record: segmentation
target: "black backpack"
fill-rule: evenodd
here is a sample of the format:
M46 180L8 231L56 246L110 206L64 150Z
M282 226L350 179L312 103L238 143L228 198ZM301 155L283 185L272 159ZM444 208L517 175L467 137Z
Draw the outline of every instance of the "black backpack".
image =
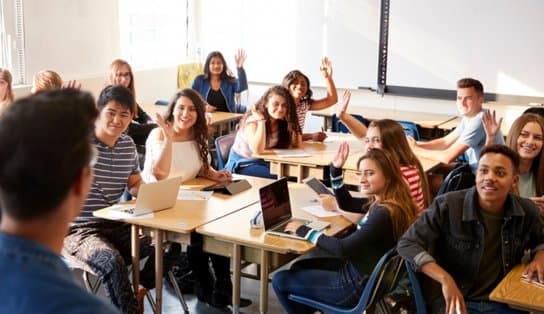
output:
M439 190L436 195L440 195L448 192L460 190L469 188L475 185L475 176L472 171L469 165L464 163L452 170L446 177Z

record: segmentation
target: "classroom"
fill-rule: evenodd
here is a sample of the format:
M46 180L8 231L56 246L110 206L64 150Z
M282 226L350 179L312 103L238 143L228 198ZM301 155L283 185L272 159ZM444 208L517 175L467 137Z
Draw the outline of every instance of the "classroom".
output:
M0 139L20 110L10 106L77 96L84 103L90 94L97 108L88 163L94 172L78 213L63 226L69 234L52 251L66 264L82 291L120 312L129 313L266 313L336 313L350 308L353 313L440 312L446 309L478 314L482 304L500 313L544 312L541 284L544 280L544 227L544 167L544 77L541 59L544 3L537 0L432 1L352 0L77 0L2 0L0 6ZM323 229L297 222L281 228L298 239L270 234L266 206L287 210L290 216L328 224ZM0 215L0 249L13 243L15 222L28 222L7 210ZM53 74L60 96L39 87L39 80ZM90 262L104 246L111 259L98 266ZM9 272L9 255L0 253L0 278ZM504 230L523 230L532 236L518 240L516 233L500 233ZM534 271L541 279L524 282L521 274ZM454 224L471 225L475 232L461 234ZM336 284L344 287L324 294L316 291ZM0 210L5 186L13 181L0 182ZM0 153L0 163L8 164L13 157ZM451 287L450 294L433 295L430 290L440 291ZM474 259L449 258L454 252ZM398 292L407 284L410 298ZM535 219L529 223L521 222L521 215ZM508 175L498 174L506 162ZM488 266L498 273L477 271ZM440 244L452 252L435 249ZM181 281L191 281L186 290ZM141 269L126 266L138 263Z

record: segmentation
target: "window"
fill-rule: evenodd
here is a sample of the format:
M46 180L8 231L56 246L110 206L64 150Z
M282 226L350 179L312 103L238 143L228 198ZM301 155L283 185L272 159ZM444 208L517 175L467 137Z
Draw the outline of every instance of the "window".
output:
M145 68L165 66L182 63L189 56L188 32L189 28L189 14L191 1L169 0L152 1L144 0L119 0L119 17L120 47L121 57L127 60L134 68Z
M23 5L22 0L8 1L0 0L0 67L9 69L13 77L13 85L18 85L26 83L25 72L25 61L23 15Z

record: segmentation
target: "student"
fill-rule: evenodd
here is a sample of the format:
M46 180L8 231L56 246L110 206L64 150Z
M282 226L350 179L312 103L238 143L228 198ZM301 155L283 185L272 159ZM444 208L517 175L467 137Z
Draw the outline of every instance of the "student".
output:
M145 162L146 149L145 144L150 131L156 127L151 118L138 104L136 100L135 81L133 72L131 66L127 61L120 59L115 59L110 65L109 84L114 85L118 84L127 88L131 91L134 99L134 103L136 107L135 114L127 130L127 134L132 138L136 146L138 152L140 165L143 166Z
M298 70L294 70L290 72L283 78L282 85L287 88L294 99L300 128L302 131L304 128L306 115L308 111L312 111L324 109L333 105L338 101L337 93L334 82L332 78L332 66L330 60L325 56L321 61L320 71L323 76L324 77L327 91L327 96L321 99L316 99L312 98L313 93L310 87L310 82L308 77ZM322 131L320 132L303 134L302 139L307 140L322 141L326 138L326 134Z
M270 178L275 178L276 176L270 174L270 165L262 159L253 158L251 154L258 154L264 152L265 149L299 147L301 143L301 133L296 114L294 101L287 89L281 86L274 86L269 88L255 105L252 111L246 113L242 120L234 142L229 154L228 160L225 168L233 173Z
M455 160L465 152L468 159L468 163L474 172L476 169L480 151L485 143L485 132L483 127L481 118L486 109L482 109L483 99L483 86L480 81L470 78L462 78L457 83L457 108L462 119L456 128L446 136L429 141L416 141L410 137L409 141L413 151L418 156L442 162L446 164ZM499 130L496 135L496 143L500 144L504 143L502 135Z
M60 89L62 88L63 83L62 79L58 73L54 71L50 70L44 70L35 74L33 78L33 84L31 89L31 93L36 93L47 90Z
M519 154L520 158L520 165L518 170L519 178L518 184L513 187L513 193L522 197L530 198L539 208L542 215L544 215L544 183L544 157L542 153L544 134L544 119L537 114L529 113L525 113L514 121L509 131L506 141L507 145ZM495 112L487 111L482 118L487 137L486 145L492 144L495 138L495 134L500 128L502 117L497 123Z
M396 121L388 119L375 120L370 123L368 129L359 121L348 114L344 114L350 99L350 91L345 91L342 102L337 105L338 116L353 133L356 136L363 139L367 150L376 149L382 149L390 153L399 164L402 176L408 186L415 203L419 206L420 212L430 204L431 198L426 174L422 166L417 157L410 148L404 131L401 125ZM342 175L342 169L349 153L349 147L347 143L342 143L339 148L339 153L332 162L331 173L331 180L340 208L343 208L345 202L350 202L352 198L346 188L343 188ZM327 196L324 195L320 197L323 202L327 202ZM332 207L327 206L328 210Z
M192 88L200 93L200 94L207 102L206 111L210 112L217 111L240 113L244 113L247 108L235 103L235 93L240 93L248 89L247 77L243 65L247 57L246 52L240 48L235 55L235 60L238 79L232 75L222 54L218 51L211 52L207 57L203 68L204 74L198 75L194 80L192 84Z
M130 240L131 236L131 229L129 224L92 217L92 212L118 203L121 196L126 188L133 195L137 194L139 186L143 183L139 170L138 157L132 139L124 133L133 117L135 105L132 93L124 86L116 85L107 87L100 93L97 103L99 114L91 141L98 149L98 158L94 168L94 178L82 212L73 223L64 242L63 254L75 262L84 263L94 271L102 279L107 293L114 305L121 309L122 313L134 313L138 311L138 303L131 288L126 265L131 262ZM145 289L155 288L154 273L154 258L149 258L140 274L140 282ZM154 251L150 245L149 238L143 238L140 245L140 257L151 256ZM170 258L176 257L180 253L173 251L165 254L165 273L169 268Z
M89 139L97 113L91 95L73 90L48 92L20 99L11 105L0 118L0 142L11 149L0 150L0 205L3 215L0 227L0 270L2 303L0 313L119 313L113 306L90 294L75 282L71 272L59 255L70 221L78 215L91 185L95 158Z
M540 281L544 282L544 227L538 216L538 210L531 201L514 195L509 192L518 179L519 157L513 150L503 145L491 145L484 148L481 153L476 174L476 186L469 189L447 193L436 198L431 205L400 239L397 248L400 255L412 263L417 270L422 272L440 284L443 298L438 296L433 305L433 312L448 313L479 313L488 310L484 313L519 313L506 305L489 301L489 294L502 279L513 267L522 262L522 258L532 257L532 261L526 266L525 271L531 276L536 272Z
M292 293L321 301L325 303L348 307L355 306L359 300L365 285L366 279L380 258L388 251L396 245L397 240L415 219L417 209L403 180L396 162L383 150L370 150L358 161L358 168L361 172L361 191L369 197L361 206L345 209L366 214L365 218L360 221L356 230L348 236L341 238L330 237L297 222L290 222L285 230L293 232L332 254L334 257L320 257L303 259L293 264L289 270L279 272L272 278L272 285L280 302L287 313L314 313L313 309L289 300L288 295Z
M12 88L12 76L9 70L0 67L0 116L14 100L14 96Z

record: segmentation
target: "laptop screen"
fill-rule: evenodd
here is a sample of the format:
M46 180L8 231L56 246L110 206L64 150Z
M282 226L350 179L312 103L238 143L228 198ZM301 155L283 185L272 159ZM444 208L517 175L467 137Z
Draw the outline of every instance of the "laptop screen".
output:
M291 218L291 211L289 194L287 182L287 178L283 178L259 189L260 195L260 199L263 221L265 230L267 230L282 222Z

